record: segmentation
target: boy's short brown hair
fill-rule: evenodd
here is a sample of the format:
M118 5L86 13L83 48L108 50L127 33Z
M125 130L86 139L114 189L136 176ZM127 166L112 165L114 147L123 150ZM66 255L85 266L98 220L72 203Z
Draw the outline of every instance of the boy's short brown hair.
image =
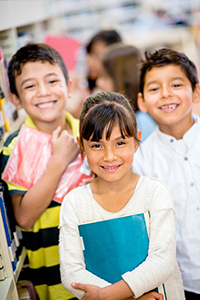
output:
M10 85L10 89L11 93L14 93L17 97L19 96L17 92L16 87L15 80L16 82L16 77L21 74L23 66L27 63L30 62L34 62L39 61L44 62L48 62L53 65L54 64L58 64L60 67L64 75L66 82L66 84L68 84L69 78L67 69L65 64L60 54L53 48L45 44L29 44L19 49L12 57L9 63L8 70L8 76Z
M194 63L183 53L170 49L164 48L160 49L148 54L149 53L145 52L145 58L142 62L140 70L140 91L143 95L144 84L145 78L146 73L152 69L154 67L162 67L168 65L175 65L180 66L180 67L187 77L191 83L192 89L194 91L196 84L199 82L197 69Z

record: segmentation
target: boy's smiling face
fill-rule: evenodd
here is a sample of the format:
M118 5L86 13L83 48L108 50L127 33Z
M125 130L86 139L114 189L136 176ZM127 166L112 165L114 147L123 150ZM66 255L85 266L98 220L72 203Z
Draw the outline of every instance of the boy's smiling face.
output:
M146 73L145 77L143 95L143 97L141 93L138 96L138 103L139 107L142 111L147 112L152 116L159 126L160 130L167 134L172 134L174 129L176 130L180 129L183 134L191 127L193 123L192 116L192 103L200 101L199 90L199 86L198 84L193 92L192 88L191 83L185 74L182 70L180 66L174 65L168 65L161 67L154 67Z
M71 81L67 84L65 78L61 69L58 64L53 64L53 65L48 62L43 62L38 61L34 62L29 62L25 64L22 68L22 73L16 77L16 88L20 99L17 98L13 101L19 110L22 106L27 113L33 120L36 126L40 129L43 123L48 123L55 124L56 128L60 124L61 120L65 119L64 113L68 97L71 95L72 87Z

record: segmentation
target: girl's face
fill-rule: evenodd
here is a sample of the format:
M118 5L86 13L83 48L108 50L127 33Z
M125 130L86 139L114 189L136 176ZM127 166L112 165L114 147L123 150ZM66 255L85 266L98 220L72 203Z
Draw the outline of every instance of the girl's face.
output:
M114 86L114 82L113 80L105 70L102 70L102 71L98 78L96 82L97 87L102 91L116 92L115 91Z
M87 156L88 162L91 169L97 176L101 180L112 183L116 183L130 175L130 169L133 162L134 154L138 147L138 143L134 139L133 137L125 137L125 139L122 138L119 126L117 124L113 129L109 140L106 140L106 132L105 128L103 132L102 139L98 142L87 140L83 140L84 151ZM140 132L137 134L140 135Z

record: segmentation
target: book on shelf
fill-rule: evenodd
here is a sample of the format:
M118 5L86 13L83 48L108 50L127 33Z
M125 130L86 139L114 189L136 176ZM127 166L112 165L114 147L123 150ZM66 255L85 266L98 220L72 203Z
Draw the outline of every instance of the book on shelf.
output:
M0 182L3 187L4 197L5 200L6 198L5 204L7 211L7 213L10 224L11 231L13 235L15 244L15 249L17 260L17 262L21 254L23 246L23 236L22 231L16 222L12 205L11 201L11 197L10 197L7 185L5 181L1 180Z
M79 233L82 239L83 251L85 261L86 269L95 275L103 279L112 284L113 284L121 280L123 274L136 268L143 262L144 262L148 255L149 239L148 235L149 229L149 212L138 214L106 220L79 225ZM165 289L164 284L154 289L156 291L162 293L165 297L164 299L166 300Z
M27 280L19 280L17 283L17 287L19 298L21 300L37 300L36 292L34 287L31 281Z
M17 112L16 108L9 100L9 95L10 89L7 71L7 66L6 61L4 58L2 49L0 46L0 132L2 132L2 135L10 129L10 125L15 121L18 115Z
M0 281L4 280L6 278L5 269L5 264L3 259L3 255L1 245L0 243Z
M23 125L18 136L17 142L10 156L3 172L2 179L6 181L25 188L30 189L38 180L42 175L46 168L52 156L51 135L45 133L38 130L25 125ZM77 156L68 166L63 174L53 197L54 200L61 203L65 195L72 189L84 183L84 182L92 179L93 175L87 164L85 159L80 151Z
M5 233L8 247L11 261L12 267L14 272L16 269L17 262L16 251L16 246L13 234L8 216L7 210L5 202L4 191L4 185L1 181L0 184L0 209L4 226Z

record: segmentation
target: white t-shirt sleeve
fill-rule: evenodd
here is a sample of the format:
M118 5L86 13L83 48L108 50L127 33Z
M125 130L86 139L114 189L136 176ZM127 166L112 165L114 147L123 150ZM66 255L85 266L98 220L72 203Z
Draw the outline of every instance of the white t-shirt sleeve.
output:
M77 290L71 287L72 282L91 284L96 285L100 287L105 287L111 284L99 278L86 270L85 265L83 253L83 247L79 233L78 228L79 220L78 216L76 212L76 193L74 189L66 196L61 206L60 217L60 224L59 228L60 232L59 237L59 250L60 264L61 280L64 287L76 297L80 299L84 296L84 291Z

